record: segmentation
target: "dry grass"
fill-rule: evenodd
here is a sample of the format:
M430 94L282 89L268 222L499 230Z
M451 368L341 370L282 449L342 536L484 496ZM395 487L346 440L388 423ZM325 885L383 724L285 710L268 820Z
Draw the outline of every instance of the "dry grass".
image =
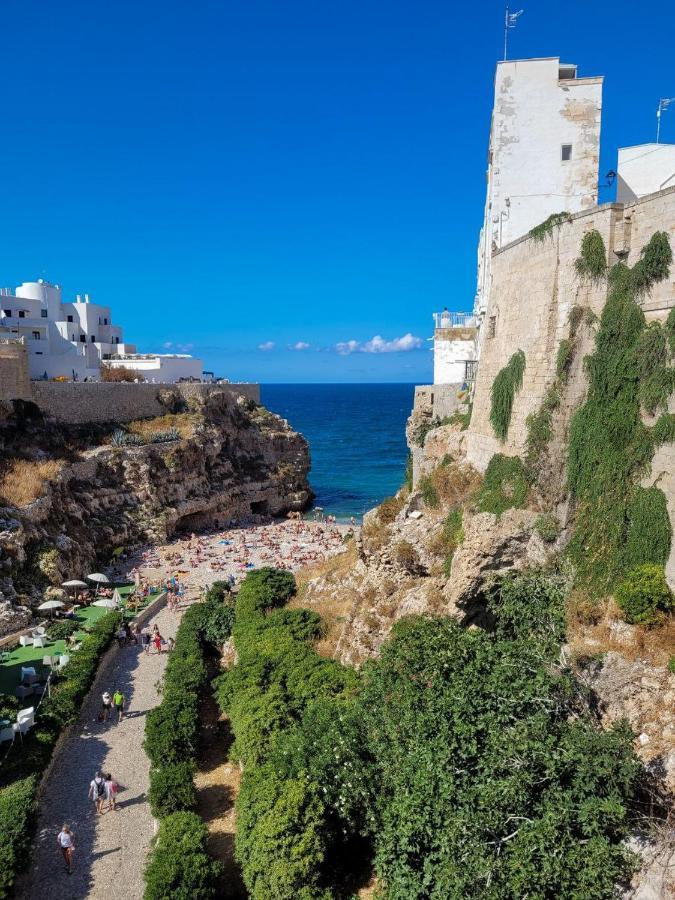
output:
M333 657L334 653L345 623L355 602L360 598L356 590L344 586L340 583L351 571L357 562L358 556L356 545L352 540L344 552L301 569L296 574L298 589L297 595L289 602L291 607L307 607L313 609L322 617L324 628L323 636L315 645L316 652L325 657ZM309 591L309 583L319 578L323 579L320 586L313 586Z
M577 658L584 656L602 654L613 650L629 661L641 659L654 666L666 666L675 649L675 618L671 617L660 627L648 628L641 626L632 626L622 635L614 626L623 621L620 610L612 598L594 601L584 591L574 590L570 596L567 607L567 635L573 656Z
M125 428L130 432L136 434L149 441L153 433L174 428L179 432L182 438L189 438L194 434L195 418L193 413L178 413L176 414L169 414L149 419L141 419L130 422Z
M386 525L394 521L394 520L403 507L406 497L405 491L402 491L395 496L385 498L378 508L378 518L380 522Z
M454 507L468 502L482 485L482 476L470 466L452 463L445 465L438 465L430 474L430 480L438 495L439 499L444 507Z
M21 507L25 506L37 499L43 492L45 484L55 479L64 466L64 462L55 460L35 461L15 459L9 462L0 474L0 501L6 504Z

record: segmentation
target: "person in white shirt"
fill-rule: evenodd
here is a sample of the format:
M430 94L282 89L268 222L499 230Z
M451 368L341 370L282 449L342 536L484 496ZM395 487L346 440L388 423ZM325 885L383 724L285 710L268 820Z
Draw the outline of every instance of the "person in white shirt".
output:
M61 850L64 858L67 873L72 875L72 869L73 853L75 848L74 837L68 825L64 824L61 831L57 834L57 843Z

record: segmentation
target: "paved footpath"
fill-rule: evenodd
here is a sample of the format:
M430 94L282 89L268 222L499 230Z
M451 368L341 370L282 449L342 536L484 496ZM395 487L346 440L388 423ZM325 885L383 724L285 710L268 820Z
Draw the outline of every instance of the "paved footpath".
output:
M26 880L22 895L27 900L76 900L86 898L141 900L146 857L155 829L147 797L149 782L149 762L142 748L146 713L160 702L157 687L167 661L167 654L146 653L130 645L118 650L112 657L84 704L79 720L53 768L42 796L36 843L30 875ZM92 801L88 799L89 783L98 770L112 773L120 785L118 811L97 815ZM127 713L120 724L97 722L101 694L106 688L112 693L119 686L127 699ZM74 874L67 875L55 837L65 822L75 834ZM163 637L174 636L180 617L164 607L145 624L149 629L156 622Z

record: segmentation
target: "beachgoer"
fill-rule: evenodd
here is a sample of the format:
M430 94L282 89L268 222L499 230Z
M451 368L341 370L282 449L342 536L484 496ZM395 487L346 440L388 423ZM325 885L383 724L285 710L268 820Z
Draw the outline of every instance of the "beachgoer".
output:
M120 626L117 632L117 638L120 649L126 641L127 634L124 625L120 625Z
M119 786L110 773L105 776L106 795L108 800L108 807L109 811L114 811L117 809L116 802L117 794L119 790Z
M103 722L107 722L110 715L112 704L112 697L108 691L105 691L102 696L102 704L100 713L100 717Z
M92 799L99 814L103 814L103 804L106 798L105 780L101 772L98 772L94 778L90 783L88 797Z
M158 630L154 634L153 640L157 653L161 652L162 637Z
M118 714L118 724L122 720L124 712L125 698L122 692L118 688L115 692L113 696L113 704Z
M143 649L146 654L149 653L151 640L150 635L147 629L143 629L141 633L141 638Z
M132 638L134 642L137 647L140 643L141 637L141 629L139 624L135 623L133 627Z
M66 870L68 874L72 874L73 853L75 848L74 837L68 825L64 824L57 836L57 843L61 850L65 863Z

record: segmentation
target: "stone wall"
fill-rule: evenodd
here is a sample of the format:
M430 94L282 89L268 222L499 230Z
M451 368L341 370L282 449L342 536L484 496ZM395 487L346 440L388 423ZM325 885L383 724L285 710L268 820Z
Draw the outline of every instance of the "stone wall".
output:
M14 399L31 400L31 386L28 368L27 352L25 345L15 341L10 342L0 341L0 401L10 401Z
M66 424L79 424L93 422L124 422L136 419L163 415L168 411L158 400L159 392L176 391L188 401L195 397L204 397L216 392L247 397L259 403L260 399L260 388L258 384L213 384L189 383L170 385L143 383L46 382L34 381L32 385L32 399L46 415Z
M487 314L486 333L478 368L471 425L467 443L467 459L482 472L496 451L512 455L522 453L525 445L527 416L539 409L546 390L555 378L556 355L561 339L569 337L569 313L575 305L587 307L599 317L606 301L607 289L604 283L595 287L578 279L574 267L584 233L596 228L604 239L610 266L621 258L632 266L655 231L664 230L669 234L675 249L675 188L647 197L633 204L609 204L577 214L540 243L526 236L497 252L492 259L493 280ZM519 348L526 354L526 365L522 387L515 397L508 437L502 445L495 437L489 419L491 386L497 374ZM669 279L657 285L642 305L648 319L663 319L675 304L675 266ZM494 320L494 336L490 338L490 320Z

